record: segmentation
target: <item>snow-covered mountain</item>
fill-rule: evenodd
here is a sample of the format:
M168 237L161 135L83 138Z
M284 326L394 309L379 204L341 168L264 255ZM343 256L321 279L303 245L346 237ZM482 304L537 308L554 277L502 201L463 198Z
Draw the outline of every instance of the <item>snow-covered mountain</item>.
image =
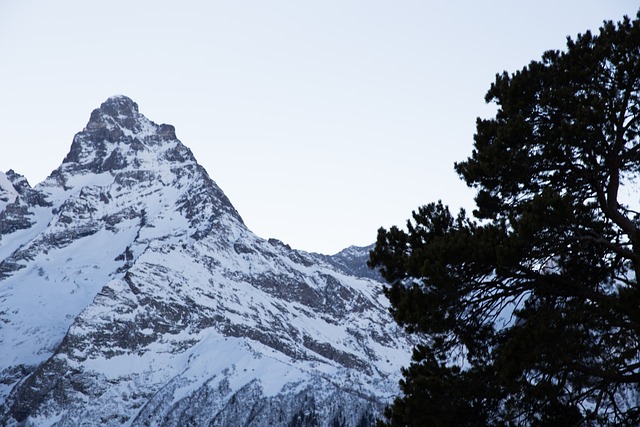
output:
M0 423L4 425L257 426L369 426L397 391L400 368L408 362L411 345L391 319L380 286L363 267L367 249L352 248L333 257L297 251L276 240L264 240L248 230L232 204L176 136L172 125L157 125L139 113L137 105L126 96L111 97L92 113L86 128L75 136L69 154L45 181L32 188L23 177L12 171L0 174Z

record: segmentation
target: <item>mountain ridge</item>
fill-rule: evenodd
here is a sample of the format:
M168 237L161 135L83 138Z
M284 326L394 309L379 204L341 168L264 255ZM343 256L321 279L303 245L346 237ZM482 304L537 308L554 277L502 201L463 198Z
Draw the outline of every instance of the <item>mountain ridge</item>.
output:
M0 419L3 424L76 425L81 421L109 425L338 425L351 426L370 425L396 392L400 366L408 361L411 344L390 318L380 284L353 267L366 256L366 249L353 249L332 257L295 250L274 239L264 240L251 232L224 193L176 136L172 125L157 125L138 112L138 105L125 96L111 97L91 113L88 125L74 137L69 153L46 180L31 189L26 179L11 171L0 183L0 267L0 345L7 352L0 364Z

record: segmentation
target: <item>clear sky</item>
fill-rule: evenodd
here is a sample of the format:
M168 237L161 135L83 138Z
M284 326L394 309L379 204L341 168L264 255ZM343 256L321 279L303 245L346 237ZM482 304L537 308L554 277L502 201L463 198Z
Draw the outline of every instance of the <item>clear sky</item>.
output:
M604 20L620 20L624 14L634 17L640 6L637 0L438 1L422 0L282 0L172 1L0 0L0 170L14 169L36 185L63 161L75 133L83 129L92 110L112 95L125 94L138 103L141 112L154 122L174 124L178 138L187 145L240 212L248 226L261 237L275 237L299 249L333 254L346 246L372 244L379 226L403 225L417 206L441 199L453 208L472 207L473 192L465 187L453 170L453 162L463 160L471 153L476 116L489 117L494 110L483 98L496 73L517 70L549 49L563 49L566 36L597 29Z

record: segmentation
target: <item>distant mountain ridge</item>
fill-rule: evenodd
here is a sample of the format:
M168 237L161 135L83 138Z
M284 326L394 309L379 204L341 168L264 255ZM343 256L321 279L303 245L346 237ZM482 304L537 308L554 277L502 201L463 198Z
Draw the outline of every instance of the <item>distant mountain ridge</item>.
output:
M368 269L367 263L369 257L369 253L376 244L372 244L364 247L356 246L348 247L333 255L315 254L328 263L340 270L354 276L369 278L381 282L385 280L377 270Z
M32 188L17 172L0 173L0 357L0 424L23 425L232 426L370 426L397 391L400 367L407 364L412 345L391 319L376 273L363 266L369 249L352 247L332 256L297 251L276 240L265 240L250 232L227 197L176 136L173 126L154 123L139 113L137 104L123 95L110 98L92 113L87 127L77 134L63 163L44 181Z

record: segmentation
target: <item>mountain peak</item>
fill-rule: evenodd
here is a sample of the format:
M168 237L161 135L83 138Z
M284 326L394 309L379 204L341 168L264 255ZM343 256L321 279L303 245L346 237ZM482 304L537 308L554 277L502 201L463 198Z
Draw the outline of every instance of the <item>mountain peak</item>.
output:
M133 100L126 96L122 95L116 95L109 98L98 108L93 111L91 115L90 120L87 126L87 130L111 129L115 127L135 132L141 130L140 122L146 119L139 113L138 106Z
M104 102L100 105L100 110L107 114L111 115L112 117L116 117L120 115L128 116L132 116L138 113L138 105L133 100L128 97L124 95L115 95L110 97Z
M229 216L242 225L242 219L223 192L210 178L205 170L197 162L191 151L176 138L174 126L166 124L158 125L139 112L137 104L126 96L118 95L109 98L98 108L93 111L85 129L75 135L69 152L60 167L54 171L46 185L68 189L85 186L91 175L109 174L100 179L110 182L106 190L113 198L120 192L136 193L143 189L150 194L153 187L158 195L167 190L163 187L171 187L176 190L188 188L179 199L177 210L183 213L191 226L192 236L199 238L212 230L221 216Z
M75 135L71 150L63 162L81 164L97 173L107 169L121 169L125 164L125 157L136 157L136 154L153 146L163 145L167 143L172 146L178 143L173 126L164 124L158 125L148 119L138 111L138 105L131 99L123 95L117 95L109 98L93 111L84 130ZM120 162L116 157L121 157Z

